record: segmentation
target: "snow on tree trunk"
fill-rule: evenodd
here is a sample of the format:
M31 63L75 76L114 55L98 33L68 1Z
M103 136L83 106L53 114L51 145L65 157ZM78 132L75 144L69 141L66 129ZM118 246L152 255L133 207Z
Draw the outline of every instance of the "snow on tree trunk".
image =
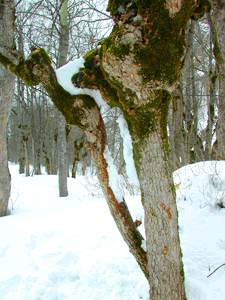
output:
M7 70L0 66L0 217L6 215L8 205L8 201L10 194L10 176L8 168L7 141L7 134L8 120L12 105L13 101L14 91L14 76ZM0 2L0 51L4 53L4 54L8 54L7 47L13 47L13 15L14 1L8 0L9 1L4 0Z

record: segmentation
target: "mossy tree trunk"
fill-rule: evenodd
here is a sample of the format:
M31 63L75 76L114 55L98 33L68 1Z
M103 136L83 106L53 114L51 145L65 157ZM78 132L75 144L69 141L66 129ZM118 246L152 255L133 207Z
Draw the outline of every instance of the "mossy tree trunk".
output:
M196 19L199 14L194 9L196 3L189 1L137 1L126 2L110 1L108 7L111 11L116 24L112 34L107 40L103 42L100 54L101 66L105 76L110 84L117 90L120 106L127 122L132 137L136 167L141 187L142 198L145 214L145 223L150 292L150 299L185 299L184 282L184 275L178 230L178 219L172 175L169 160L167 134L167 116L171 97L170 92L176 88L179 75L179 70L183 53L185 47L184 32L188 19L192 14Z
M1 66L0 69L0 217L6 215L8 205L8 201L10 194L10 176L8 168L7 141L7 136L8 120L11 109L13 103L14 91L14 84L15 80L13 74L12 74ZM13 11L14 5L14 1L8 0L2 0L0 3L0 52L5 54L9 54L8 47L13 47L13 20L14 16Z
M158 0L140 1L110 0L107 6L116 24L109 38L102 42L100 49L92 51L85 56L85 68L73 76L73 84L78 87L83 87L100 90L103 99L111 105L120 108L127 122L132 139L136 170L139 178L145 215L147 254L143 248L143 238L139 232L130 214L124 199L118 200L109 183L109 177L105 155L107 148L107 142L104 124L99 110L93 98L87 95L71 95L62 88L58 83L49 58L43 49L33 49L28 61L21 58L19 64L15 64L11 60L0 54L0 61L3 65L30 85L36 85L42 83L55 105L65 116L67 123L78 126L86 134L87 140L86 146L90 150L96 167L97 175L110 210L120 232L149 282L150 288L150 298L156 300L185 299L184 282L184 277L178 231L177 211L172 176L168 156L167 125L167 118L171 97L170 92L176 88L185 47L185 28L190 17L198 18L204 13L203 6L197 7L196 1L185 0L169 1Z

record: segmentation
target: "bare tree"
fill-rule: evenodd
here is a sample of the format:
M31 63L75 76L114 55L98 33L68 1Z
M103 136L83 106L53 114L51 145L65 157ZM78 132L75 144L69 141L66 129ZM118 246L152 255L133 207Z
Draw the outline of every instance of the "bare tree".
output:
M6 69L0 66L0 217L6 215L10 193L10 176L8 168L7 143L6 139L7 137L7 132L8 120L10 112L13 103L14 81L15 83L14 76ZM13 31L14 9L14 1L8 0L2 0L0 3L0 51L4 54L8 56L13 60L12 53L14 48Z
M213 52L214 42L211 22L211 15L208 11L207 15L199 20L190 20L187 30L186 40L187 48L185 57L184 66L181 71L180 78L180 84L176 90L172 93L173 97L169 117L169 137L170 145L172 149L171 154L171 161L174 169L195 162L205 160L209 160L214 158L213 149L213 144L215 140L215 136L216 116L218 108L218 69L217 71L215 56Z
M66 129L66 122L64 117L61 112L58 112L58 177L59 193L60 197L65 197L68 195L67 184L67 177L68 173L67 162L67 152ZM68 48L69 42L69 27L67 19L67 0L62 0L61 3L60 25L59 46L59 52L58 67L63 66L67 61Z
M216 0L212 1L213 11L213 21L211 25L213 33L214 41L214 53L216 58L218 70L219 88L219 94L218 115L218 119L216 129L216 133L217 139L214 145L215 156L219 159L225 159L225 137L224 133L225 127L225 72L225 15L225 4L224 0Z

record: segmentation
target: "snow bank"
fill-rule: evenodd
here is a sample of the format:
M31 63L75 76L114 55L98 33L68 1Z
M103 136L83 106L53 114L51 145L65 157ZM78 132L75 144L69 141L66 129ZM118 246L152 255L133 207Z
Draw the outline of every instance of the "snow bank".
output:
M225 267L222 268L209 277L207 277L212 271L225 262L225 232L224 227L225 213L225 209L220 209L219 203L225 200L225 161L209 161L192 164L184 167L174 172L174 180L175 184L180 186L176 189L177 193L177 202L179 214L179 227L185 274L185 283L188 300L204 300L225 299Z
M69 197L63 199L58 197L57 176L40 175L28 178L18 174L18 166L11 165L12 181L13 190L12 199L16 199L18 193L19 197L11 216L0 218L0 235L1 239L0 248L0 300L56 300L87 300L116 300L140 299L148 300L148 283L120 235L107 206L106 201L102 198L93 198L83 187L85 180L80 175L76 179L68 178Z
M57 176L49 176L45 175L30 177L18 176L18 166L10 165L10 169L12 176L12 202L18 197L11 215L0 219L0 300L7 300L53 300L57 299L62 300L107 300L149 300L148 291L148 284L144 276L119 233L103 198L92 197L83 186L84 180L80 175L76 180L68 178L69 197L63 199L58 197ZM179 214L179 226L185 274L185 284L187 296L187 300L225 300L225 268L223 267L207 278L210 273L220 265L224 263L225 251L225 234L224 227L225 209L220 209L215 203L216 195L221 195L225 178L225 161L218 162L207 162L190 165L182 168L174 173L175 184L179 184L177 191L177 202ZM124 196L134 218L136 211L142 209L140 196ZM207 187L211 193L211 199L204 202L207 195ZM144 228L142 224L139 229L144 235ZM146 248L143 240L142 247Z

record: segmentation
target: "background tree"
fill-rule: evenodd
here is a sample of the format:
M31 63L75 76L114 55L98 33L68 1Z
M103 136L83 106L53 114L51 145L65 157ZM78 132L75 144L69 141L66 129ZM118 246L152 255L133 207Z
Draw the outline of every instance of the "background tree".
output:
M204 160L214 159L213 147L216 137L216 128L219 92L218 88L216 60L213 52L214 42L211 27L211 14L208 12L206 16L199 20L190 20L187 30L187 47L184 65L181 71L180 78L180 84L173 94L172 104L170 108L169 121L169 137L171 149L171 160L174 170L187 164Z
M213 34L214 42L214 52L216 59L218 69L219 91L218 115L218 119L216 127L216 135L217 139L215 143L215 151L216 157L220 159L224 159L225 155L225 137L224 133L225 125L225 70L225 23L225 0L216 0L212 1L213 11L213 20L211 25Z
M67 152L66 129L66 124L64 116L58 111L58 177L59 193L60 197L65 197L68 195L67 184L68 169L67 168ZM67 18L67 0L61 2L60 25L59 43L58 66L59 67L63 66L67 62L67 58L69 41L69 28Z
M0 69L0 129L1 127L0 134L0 217L6 215L10 193L10 176L8 168L7 143L6 141L7 133L8 119L13 102L14 82L15 82L14 77L10 72L1 66ZM14 59L11 52L14 48L13 32L14 16L14 2L10 0L0 0L0 49L1 53L7 55L12 59Z
M21 163L21 172L25 172L25 163L31 163L34 168L33 174L41 174L41 164L45 166L47 174L57 174L58 164L58 149L59 143L58 128L62 128L59 124L59 120L57 110L50 104L50 100L43 88L25 87L20 79L20 88L16 88L16 96L13 110L16 114L12 112L9 133L9 150L10 160ZM52 58L54 67L57 67L59 62L59 37L61 33L60 26L60 13L61 1L57 1L53 3L50 1L36 1L31 3L24 0L18 2L16 13L16 39L17 49L21 49L21 54L28 55L29 50L32 46L43 47L50 53ZM106 14L102 13L96 9L96 4L101 11L102 4L98 5L97 1L68 1L68 33L70 37L69 41L68 56L69 60L79 57L89 50L96 47L95 45L108 31L108 21L111 18ZM72 165L74 157L74 146L72 141L68 149L68 164ZM29 161L25 157L24 127L26 130L26 144L28 148ZM91 157L87 155L79 163L86 165L86 160ZM20 128L16 129L15 121ZM66 138L72 138L72 134Z

